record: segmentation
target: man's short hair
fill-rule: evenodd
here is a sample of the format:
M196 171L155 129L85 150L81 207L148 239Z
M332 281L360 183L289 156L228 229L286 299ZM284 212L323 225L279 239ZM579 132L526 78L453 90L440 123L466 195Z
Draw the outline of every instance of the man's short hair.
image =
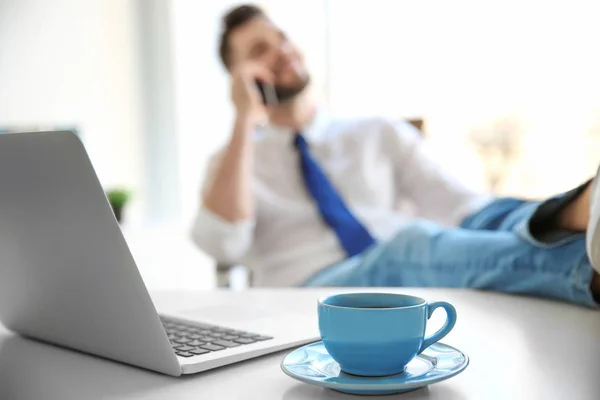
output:
M222 19L222 27L219 44L219 54L221 61L228 70L231 63L230 35L237 28L245 24L249 21L257 17L266 17L266 15L262 9L257 6L250 4L244 4L236 7L227 12Z

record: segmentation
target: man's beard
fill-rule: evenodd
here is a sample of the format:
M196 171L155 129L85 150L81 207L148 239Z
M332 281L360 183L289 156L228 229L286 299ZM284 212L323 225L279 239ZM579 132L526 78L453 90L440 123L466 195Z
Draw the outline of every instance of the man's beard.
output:
M274 87L278 102L282 103L291 100L304 91L310 82L310 78L308 75L302 79L302 81L293 86L289 86L275 85Z

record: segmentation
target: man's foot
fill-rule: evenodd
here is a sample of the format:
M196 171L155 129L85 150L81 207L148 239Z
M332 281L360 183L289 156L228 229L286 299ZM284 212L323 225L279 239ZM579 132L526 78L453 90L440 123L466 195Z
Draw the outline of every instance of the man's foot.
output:
M597 301L600 305L600 276L598 273L594 273L594 275L592 279L591 288L592 293Z
M594 188L593 182L587 184L587 185L580 194L576 194L577 197L568 204L560 213L557 219L557 224L559 228L575 232L584 232L587 230L590 219L590 211L591 195ZM576 191L580 191L582 189L577 188Z
M586 235L586 245L588 256L594 269L598 272L600 272L600 181L600 169L599 167L596 177L590 186L590 191L591 195L590 197L589 220Z

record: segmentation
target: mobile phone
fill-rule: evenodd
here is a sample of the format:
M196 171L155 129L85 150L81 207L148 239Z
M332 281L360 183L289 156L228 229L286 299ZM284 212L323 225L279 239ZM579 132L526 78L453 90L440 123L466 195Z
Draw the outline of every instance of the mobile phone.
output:
M262 100L263 104L269 106L274 106L278 104L278 100L277 95L275 88L272 84L266 83L256 79L255 82L260 93Z

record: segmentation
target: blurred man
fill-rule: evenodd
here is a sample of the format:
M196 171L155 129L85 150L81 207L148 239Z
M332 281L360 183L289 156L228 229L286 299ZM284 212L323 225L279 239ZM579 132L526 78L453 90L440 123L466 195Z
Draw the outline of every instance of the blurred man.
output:
M424 152L418 132L409 123L381 118L357 119L333 119L320 110L311 97L308 88L310 79L301 53L287 35L257 7L247 5L235 8L224 17L219 56L231 76L231 96L236 109L234 126L226 148L212 159L192 234L198 246L222 263L242 263L254 271L257 285L419 286L470 287L551 297L595 307L593 296L599 282L586 255L584 233L588 225L591 185L587 183L567 193L540 204L512 198L496 199L473 192L436 165ZM255 81L273 88L278 102L265 105ZM397 210L397 203L409 199L415 206L418 220Z

